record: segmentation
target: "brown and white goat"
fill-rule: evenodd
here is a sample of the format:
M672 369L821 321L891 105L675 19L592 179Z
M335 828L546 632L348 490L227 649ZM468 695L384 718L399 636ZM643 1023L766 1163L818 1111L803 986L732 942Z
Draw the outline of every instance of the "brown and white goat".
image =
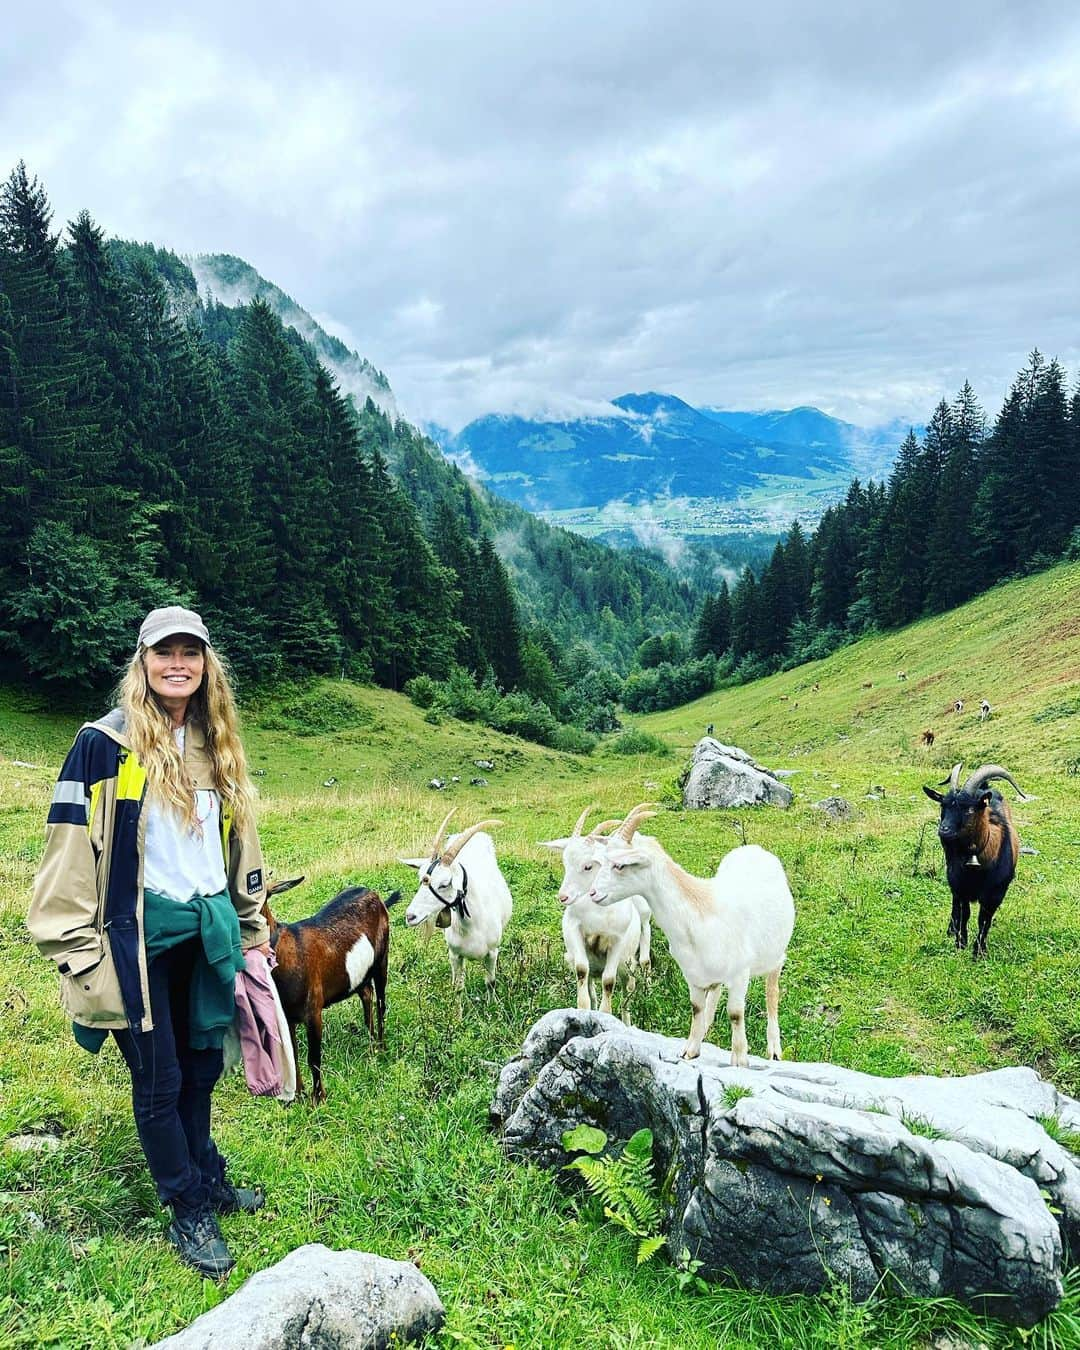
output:
M341 891L312 917L290 923L279 923L270 909L269 897L298 885L302 878L270 884L263 910L270 928L270 940L277 962L272 972L289 1027L297 1066L297 1092L301 1090L296 1033L297 1023L305 1023L313 1101L320 1102L327 1099L321 1069L323 1009L358 993L363 1005L366 1027L379 1047L383 1046L389 937L388 907L400 900L400 891L393 892L384 902L375 891L359 886Z
M935 740L935 732L931 729L927 728L921 733L920 740L923 746L928 748L932 748Z
M999 792L986 786L992 778L1006 779L1024 800L1028 799L1007 770L995 764L982 765L960 786L961 763L953 766L945 795L924 785L925 794L940 805L939 837L945 854L947 879L952 895L952 910L948 931L959 949L967 947L971 903L979 903L978 931L972 949L974 958L986 953L990 925L1015 875L1020 842L1008 805Z

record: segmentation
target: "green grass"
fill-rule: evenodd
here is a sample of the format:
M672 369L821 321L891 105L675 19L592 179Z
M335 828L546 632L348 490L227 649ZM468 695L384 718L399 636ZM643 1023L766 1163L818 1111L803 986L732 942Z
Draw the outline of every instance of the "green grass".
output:
M885 1074L957 1074L1023 1063L1080 1095L1080 1001L1076 997L1076 953L1080 948L1079 814L1074 776L1080 696L1080 565L1009 585L953 614L844 649L827 660L634 722L668 750L621 756L609 741L588 757L569 756L448 719L434 727L402 696L334 683L261 701L245 713L246 740L260 790L263 846L277 876L307 874L305 885L280 897L285 919L310 913L342 886L357 881L410 894L416 876L395 860L424 850L451 805L461 826L490 815L505 821L496 839L516 904L491 1005L473 968L463 997L451 995L442 942L425 948L394 911L386 1053L372 1052L355 1002L327 1011L324 1066L331 1100L321 1109L252 1099L234 1079L215 1094L215 1132L240 1181L265 1183L270 1201L260 1215L225 1220L238 1268L221 1292L174 1260L136 1142L125 1070L111 1045L95 1059L77 1049L58 1011L53 969L35 954L22 923L55 773L80 721L103 710L0 690L0 1134L60 1127L61 1151L43 1156L0 1152L0 1346L122 1346L172 1333L249 1276L309 1240L419 1260L449 1309L443 1346L899 1347L928 1345L937 1334L988 1347L1020 1346L1020 1334L949 1304L888 1298L856 1307L840 1291L823 1298L774 1298L728 1287L689 1293L663 1260L636 1267L634 1243L597 1219L566 1178L505 1160L486 1117L498 1070L543 1011L573 1003L574 981L562 958L555 860L535 843L562 834L590 801L607 817L646 799L672 805L676 776L707 723L770 766L796 769L790 811L662 812L648 826L681 862L703 875L742 838L774 849L787 867L799 911L779 1007L785 1055ZM989 959L976 963L945 939L949 905L931 805L919 790L959 761L1004 763L1036 799L1014 807L1023 841L1033 847L991 930ZM635 1024L682 1038L690 1025L686 986L657 934L652 983L639 982L630 1007ZM1080 1346L1080 1278L1072 1271L1067 1302L1025 1344ZM751 1052L765 1052L764 994L753 985L746 1015ZM852 821L830 823L810 803L839 792L857 807ZM946 712L958 695L975 707L985 694L996 710L989 722ZM916 744L924 726L938 733L932 753ZM462 780L434 793L429 779ZM727 1043L722 1014L712 1038Z

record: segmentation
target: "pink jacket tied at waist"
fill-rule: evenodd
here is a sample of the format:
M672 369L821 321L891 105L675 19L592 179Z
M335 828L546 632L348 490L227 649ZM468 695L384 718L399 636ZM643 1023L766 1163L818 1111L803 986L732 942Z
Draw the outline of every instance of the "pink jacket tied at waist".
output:
M245 969L235 975L236 1016L235 1021L246 1080L252 1094L280 1097L290 1101L295 1094L295 1062L283 1012L271 972L276 961L272 952L269 956L252 947L244 953Z

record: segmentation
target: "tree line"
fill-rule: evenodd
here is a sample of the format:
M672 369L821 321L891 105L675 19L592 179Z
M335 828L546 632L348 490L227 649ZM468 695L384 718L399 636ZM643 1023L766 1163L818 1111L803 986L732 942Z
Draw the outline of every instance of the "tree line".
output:
M592 660L624 661L656 622L689 624L696 598L655 560L607 561L611 550L562 542L540 522L524 544L524 598L495 545L500 530L532 530L477 492L405 422L392 422L370 399L360 408L344 394L308 344L261 300L235 307L199 298L189 268L170 251L109 240L85 210L58 234L45 190L20 162L0 189L0 653L14 673L56 685L107 684L127 655L140 617L152 605L182 601L200 609L243 682L314 673L339 673L397 688L419 675L442 678L456 668L502 691L518 690L557 708L574 671L562 672L563 654L596 631Z
M1080 555L1080 390L1069 395L1063 366L1035 351L1017 376L991 428L968 382L952 402L939 402L921 439L909 431L886 483L852 481L843 501L827 509L809 539L796 521L759 574L746 567L733 587L723 584L706 597L698 613L691 649L694 658L719 657L718 676L744 680L814 659L871 630L893 628L953 608L1005 578L1046 567L1064 556Z

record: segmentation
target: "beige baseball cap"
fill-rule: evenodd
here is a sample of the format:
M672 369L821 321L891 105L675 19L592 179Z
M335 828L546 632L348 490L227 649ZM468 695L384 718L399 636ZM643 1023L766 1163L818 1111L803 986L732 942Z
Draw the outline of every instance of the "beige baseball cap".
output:
M188 634L197 637L207 646L211 645L208 631L200 615L191 610L178 606L171 606L152 610L146 617L141 626L138 639L140 647L152 647L167 637L182 634Z

